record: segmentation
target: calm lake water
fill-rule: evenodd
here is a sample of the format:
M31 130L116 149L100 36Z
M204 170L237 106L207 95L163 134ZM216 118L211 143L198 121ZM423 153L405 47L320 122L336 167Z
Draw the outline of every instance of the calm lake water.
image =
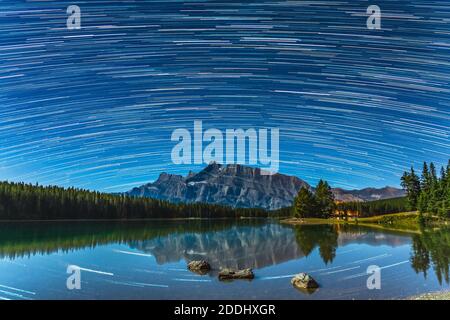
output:
M422 234L391 232L352 226L287 226L268 221L159 221L147 222L107 223L103 222L41 223L0 223L0 299L392 299L449 288L450 229L424 230ZM254 268L255 279L250 281L219 282L216 274L221 267ZM309 272L322 286L312 294L294 289L290 283L292 276L300 272ZM207 259L214 269L209 275L198 275L186 270L187 262L197 259ZM81 290L68 290L66 286L68 264L81 267ZM368 276L366 271L369 265L381 266L381 290L368 290L366 284Z

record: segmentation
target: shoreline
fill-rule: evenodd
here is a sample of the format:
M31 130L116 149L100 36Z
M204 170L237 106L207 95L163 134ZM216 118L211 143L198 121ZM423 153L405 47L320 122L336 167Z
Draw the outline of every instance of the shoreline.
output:
M450 300L450 289L443 289L445 290L427 293L411 296L405 299L406 300L442 300L442 301L446 300Z
M345 225L365 227L382 230L388 231L392 231L410 234L420 234L420 230L408 229L403 229L379 224L369 223L346 222L342 221L343 222L333 222L325 221L326 219L322 222L314 222L304 221L305 222L286 221L286 220L279 222L286 225L296 226L321 225L327 224L330 225Z
M314 225L327 224L350 225L368 227L386 230L409 233L420 233L420 225L418 221L418 212L403 212L401 213L387 214L370 217L358 218L351 218L347 220L342 220L334 218L323 219L319 218L305 218L301 219L297 218L292 218L280 220L280 223L294 226L299 225Z
M131 219L51 219L47 220L39 219L12 220L0 220L0 223L32 223L61 222L137 222L144 221L148 222L155 221L205 221L228 220L273 220L278 218L266 217L228 217L206 218L200 218L192 217L190 218L153 218Z

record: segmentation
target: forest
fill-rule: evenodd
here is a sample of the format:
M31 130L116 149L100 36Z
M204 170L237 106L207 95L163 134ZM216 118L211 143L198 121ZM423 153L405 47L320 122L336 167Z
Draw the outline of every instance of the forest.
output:
M340 217L345 218L351 216L364 217L403 212L408 210L408 202L406 197L395 198L362 202L364 201L339 202L335 201L328 183L321 180L316 188L315 194L306 188L301 189L294 201L294 205L291 211L296 218L321 218Z
M436 166L431 162L428 166L428 163L424 162L421 175L417 175L413 167L409 172L404 172L401 178L401 185L406 192L407 196L405 197L368 201L339 202L335 201L329 185L326 181L321 180L315 189L314 193L307 188L302 188L295 199L291 213L298 218L328 218L334 216L346 217L350 216L365 217L411 211L419 211L421 218L437 217L442 218L450 218L450 159L447 168L441 167L439 176L436 172ZM287 212L287 209L283 209L282 212Z
M111 194L74 188L64 188L56 186L45 186L21 183L7 182L0 182L0 220L60 220L69 219L80 220L103 219L117 219L121 220L163 218L230 218L253 217L285 217L291 215L301 218L311 217L320 218L354 215L364 217L408 211L419 211L421 217L435 217L450 218L450 162L446 168L442 167L438 176L434 164L425 162L420 176L416 174L413 167L409 172L405 172L401 178L401 185L406 190L407 197L365 202L352 202L336 203L330 187L326 181L320 180L313 192L307 188L301 188L294 200L293 207L272 211L256 208L235 208L219 205L203 203L171 203L163 200L130 196L125 194Z
M450 159L446 168L441 167L439 176L437 175L435 166L432 162L428 165L425 161L423 165L421 175L417 175L413 167L402 175L401 180L402 187L406 190L407 195L408 209L411 210L418 210L422 218L434 217L449 218L450 216Z
M262 209L245 209L202 203L183 204L183 203L175 204L156 199L136 197L120 194L116 195L73 188L65 188L54 186L46 186L8 182L0 182L0 220L59 220L70 219L79 220L102 219L120 219L124 220L135 219L170 218L229 218L252 217L267 217L273 214Z

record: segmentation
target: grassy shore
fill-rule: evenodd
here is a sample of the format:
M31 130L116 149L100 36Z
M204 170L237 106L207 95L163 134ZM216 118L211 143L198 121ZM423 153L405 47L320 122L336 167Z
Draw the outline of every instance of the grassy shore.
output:
M399 231L419 233L420 229L418 212L401 212L403 213L389 214L376 216L363 218L356 218L342 219L332 218L328 219L312 218L307 218L301 219L295 218L285 219L280 222L293 225L306 225L329 224L347 224L364 226Z
M368 226L399 231L416 232L420 232L419 216L417 212L401 212L403 213L390 214L371 217L361 218L355 220L351 222L360 225Z
M441 291L439 292L435 292L418 295L407 298L407 300L450 300L450 291Z

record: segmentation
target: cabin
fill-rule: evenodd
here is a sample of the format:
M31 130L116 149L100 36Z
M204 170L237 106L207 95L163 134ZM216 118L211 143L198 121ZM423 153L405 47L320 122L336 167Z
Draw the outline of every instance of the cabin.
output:
M355 210L344 209L343 211L341 208L340 210L338 205L342 203L344 203L344 201L335 200L336 209L334 210L333 217L338 219L353 218L358 218L360 215L359 211Z

